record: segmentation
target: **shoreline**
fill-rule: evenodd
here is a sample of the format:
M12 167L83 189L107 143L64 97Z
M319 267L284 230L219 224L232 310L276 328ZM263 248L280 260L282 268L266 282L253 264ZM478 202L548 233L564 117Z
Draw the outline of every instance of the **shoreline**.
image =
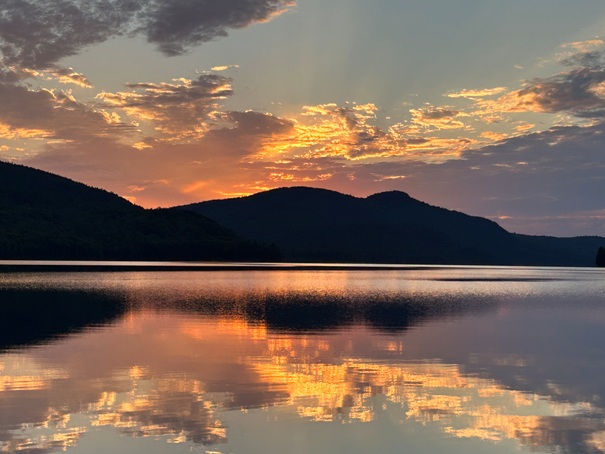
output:
M390 271L435 269L451 267L456 265L416 265L394 264L361 264L309 263L243 263L232 262L226 263L216 262L158 262L78 261L0 261L0 273L7 272L142 272L217 271L357 271L368 271L372 270L383 271Z
M481 268L504 269L583 269L587 270L600 268L586 267L562 267L538 265L487 265L465 264L383 264L341 263L251 262L173 262L151 261L111 261L61 260L0 260L0 273L45 272L189 272L193 271L206 272L247 271L414 271L448 269L477 269Z

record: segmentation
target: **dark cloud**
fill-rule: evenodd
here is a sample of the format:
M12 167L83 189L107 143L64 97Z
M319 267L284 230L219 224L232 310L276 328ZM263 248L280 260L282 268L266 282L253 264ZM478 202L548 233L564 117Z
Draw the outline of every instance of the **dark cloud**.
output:
M263 135L270 136L282 134L289 134L293 132L293 124L291 121L267 114L251 111L239 112L233 111L228 113L228 119L234 123L240 131L244 134Z
M562 60L561 62L564 66L575 67L595 68L597 69L604 66L605 62L605 57L601 51L591 51L589 52L581 52L573 55Z
M256 22L265 21L294 2L287 0L157 0L148 2L142 13L140 30L146 35L148 41L157 45L162 52L167 55L178 55L199 44L227 35L227 30L231 28L242 28Z
M140 2L129 0L98 0L86 1L64 0L4 0L0 9L0 46L5 64L38 69L43 69L51 66L65 57L77 54L87 46L103 42L110 37L124 33L135 12L141 8Z
M576 53L561 62L571 69L567 71L547 78L537 78L528 82L524 88L509 93L494 101L482 101L478 103L487 109L482 113L520 112L568 113L581 118L605 118L605 53L600 51Z
M451 118L455 117L460 113L459 111L446 108L434 108L423 111L424 117L428 119L438 119Z
M127 34L142 34L166 55L178 55L199 44L226 35L228 29L244 27L253 23L267 20L290 6L292 2L288 0L4 0L0 6L0 49L5 65L36 69L50 68L65 57L77 54L88 46L103 42L112 37Z
M531 82L529 86L516 93L519 101L518 107L532 111L549 112L547 113L569 112L580 117L588 117L603 116L605 112L605 90L600 85L605 82L605 68L581 68L546 79L537 79Z

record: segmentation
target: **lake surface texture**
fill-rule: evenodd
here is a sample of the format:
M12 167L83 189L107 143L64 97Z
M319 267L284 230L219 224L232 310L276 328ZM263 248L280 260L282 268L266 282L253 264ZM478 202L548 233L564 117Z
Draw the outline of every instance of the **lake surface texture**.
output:
M414 269L338 270L235 270L90 272L0 272L0 453L182 453L262 454L283 453L516 453L520 452L605 453L605 271L594 269L484 268L478 267L419 267Z

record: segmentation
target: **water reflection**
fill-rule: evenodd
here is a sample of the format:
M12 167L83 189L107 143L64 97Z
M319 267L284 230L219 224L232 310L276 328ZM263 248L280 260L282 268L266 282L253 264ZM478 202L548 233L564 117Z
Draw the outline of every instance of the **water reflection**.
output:
M510 281L476 281L471 285L455 281L382 277L370 286L367 274L342 276L337 274L326 280L315 275L315 283L286 281L260 282L257 277L204 275L187 285L180 275L135 275L70 277L70 281L47 279L41 291L53 293L52 305L69 300L72 313L90 313L86 295L105 301L110 310L97 319L81 319L75 332L73 324L55 326L54 333L65 333L52 342L6 351L0 358L0 441L4 452L52 452L68 448L88 452L103 446L113 451L143 449L128 440L152 440L155 448L145 445L145 451L192 450L230 452L317 452L399 452L403 442L415 452L511 452L516 450L581 453L605 452L604 392L600 378L605 370L605 356L599 351L605 340L605 316L600 307L603 283L569 280L522 282L512 291ZM34 276L18 276L0 284L12 302L28 303L24 284ZM32 299L39 309L44 298L37 292ZM8 291L21 286L20 295ZM94 330L82 330L90 322Z
M102 292L74 289L69 290L50 288L45 289L12 287L6 288L0 287L0 349L37 343L69 334L91 326L108 324L126 311L124 298Z

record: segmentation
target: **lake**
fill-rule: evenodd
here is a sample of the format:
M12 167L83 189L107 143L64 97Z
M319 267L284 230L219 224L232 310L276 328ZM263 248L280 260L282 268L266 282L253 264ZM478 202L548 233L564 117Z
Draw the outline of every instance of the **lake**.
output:
M31 272L0 272L0 452L49 453L66 450L73 453L327 453L517 453L522 452L605 453L605 270L589 269L493 267L393 267L327 269L263 267L146 271L143 263L131 271Z

